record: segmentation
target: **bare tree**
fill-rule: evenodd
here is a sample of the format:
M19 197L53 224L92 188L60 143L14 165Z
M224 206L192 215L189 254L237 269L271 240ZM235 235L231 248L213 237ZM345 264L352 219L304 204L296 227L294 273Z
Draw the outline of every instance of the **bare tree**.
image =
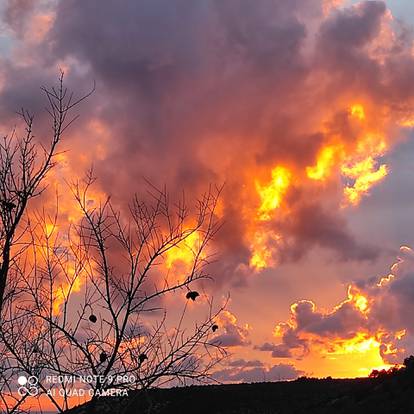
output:
M51 120L51 137L38 141L34 135L34 115L22 108L18 113L24 125L24 133L21 137L16 129L0 141L0 323L2 334L7 327L12 333L23 331L31 334L35 339L39 333L35 320L17 317L16 311L22 298L21 285L19 279L22 273L22 266L28 266L26 253L30 243L25 238L30 227L27 212L30 200L41 195L47 186L45 181L50 170L55 166L59 143L64 133L77 117L71 115L73 109L93 92L94 88L88 93L77 99L64 85L64 75L61 71L56 88L41 87L47 102L46 110ZM37 366L32 356L34 349L28 348L32 341L19 348L10 347L5 341L3 333L0 339L0 410L8 413L23 412L21 407L27 396L17 394L15 387L16 373L20 372L25 364L31 372L30 366Z
M48 101L47 111L51 117L52 129L49 145L45 146L35 141L33 133L34 116L24 109L18 112L25 126L25 133L23 137L18 137L15 129L9 136L4 137L0 144L0 255L1 259L0 268L0 320L6 293L10 268L15 256L20 254L22 247L19 242L22 232L20 228L29 202L33 198L39 196L44 190L44 181L50 169L54 167L58 145L64 132L74 121L77 117L71 117L71 110L90 95L93 91L77 99L64 87L63 80L64 75L61 71L58 87L49 88L41 87Z
M62 412L70 406L70 393L80 385L89 390L93 403L101 396L119 390L145 390L154 386L208 381L213 367L226 355L224 349L213 340L217 317L226 303L215 307L208 295L199 290L201 281L210 278L206 268L213 258L209 244L221 225L214 212L221 189L211 189L198 200L195 209L190 209L182 198L179 202L171 203L166 189L160 190L150 185L149 195L143 198L136 195L127 213L121 214L109 199L101 202L90 197L90 189L95 181L91 171L84 181L75 183L70 187L83 217L79 223L71 225L67 233L60 234L57 225L58 215L40 214L34 225L28 228L32 237L30 259L20 261L16 267L20 298L18 307L9 307L0 334L8 352L8 358L28 374L38 377L40 393L47 394L55 408ZM171 257L178 251L185 252L185 266L180 267L181 274L171 267ZM169 312L171 302L183 309L179 313ZM55 376L61 379L57 382L51 381ZM22 321L17 329L16 321Z

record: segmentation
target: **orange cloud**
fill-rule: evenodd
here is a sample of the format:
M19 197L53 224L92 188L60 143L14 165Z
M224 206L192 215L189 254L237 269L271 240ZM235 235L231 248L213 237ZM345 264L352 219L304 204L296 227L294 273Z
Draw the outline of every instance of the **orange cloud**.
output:
M411 293L414 289L414 252L405 246L400 249L401 254L396 263L391 267L392 275L366 284L351 284L348 288L348 297L330 311L319 310L312 301L304 300L292 304L289 321L277 324L274 331L275 343L266 343L256 348L260 350L270 352L274 358L297 358L313 360L323 358L331 361L330 369L332 373L344 370L341 375L367 375L372 369L385 368L402 362L414 345L414 332L410 327L408 320L413 298ZM361 362L365 357L365 363Z

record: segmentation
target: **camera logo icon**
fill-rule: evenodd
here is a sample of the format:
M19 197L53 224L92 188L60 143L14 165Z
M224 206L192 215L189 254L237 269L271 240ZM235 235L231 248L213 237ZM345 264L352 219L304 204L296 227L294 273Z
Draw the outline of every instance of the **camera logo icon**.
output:
M24 396L37 396L39 392L38 383L38 378L34 376L31 376L27 377L23 375L22 375L18 377L17 381L19 385L18 392L19 395L23 397Z

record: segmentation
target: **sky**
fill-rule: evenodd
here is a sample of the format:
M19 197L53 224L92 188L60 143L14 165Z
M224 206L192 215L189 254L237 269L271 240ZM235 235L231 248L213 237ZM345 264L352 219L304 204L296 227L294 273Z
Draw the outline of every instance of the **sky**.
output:
M134 193L144 191L147 179L159 186L166 184L173 195L185 190L189 200L201 194L211 184L224 185L217 214L224 223L212 246L218 260L208 268L215 282L205 287L219 301L230 292L229 305L219 322L218 338L226 344L232 355L215 375L217 379L231 382L292 379L302 375L352 377L368 375L372 369L392 366L413 352L414 260L414 222L412 211L414 203L414 68L413 41L414 5L410 0L368 1L313 0L213 1L158 0L90 1L7 0L0 3L0 124L3 135L16 123L15 111L23 105L35 112L40 141L47 127L39 86L55 81L59 68L64 69L69 87L81 93L96 83L96 91L81 108L81 117L65 136L63 145L68 151L52 178L52 187L58 184L65 204L65 180L76 177L93 164L100 196L110 195L123 212ZM71 220L69 204L61 219Z

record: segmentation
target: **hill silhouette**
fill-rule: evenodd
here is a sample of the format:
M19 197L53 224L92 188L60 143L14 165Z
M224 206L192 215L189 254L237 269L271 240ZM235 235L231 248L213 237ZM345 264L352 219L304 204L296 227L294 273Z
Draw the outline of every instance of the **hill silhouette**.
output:
M406 366L399 369L394 368L388 371L373 371L369 378L345 379L334 379L330 378L320 379L302 377L294 381L287 382L217 385L181 387L166 389L151 389L146 392L138 391L131 393L128 398L121 399L107 398L99 400L94 408L89 403L68 411L69 414L110 413L135 414L140 413L163 414L302 414L339 414L343 413L386 414L398 413L405 414L414 413L414 356L406 359Z

